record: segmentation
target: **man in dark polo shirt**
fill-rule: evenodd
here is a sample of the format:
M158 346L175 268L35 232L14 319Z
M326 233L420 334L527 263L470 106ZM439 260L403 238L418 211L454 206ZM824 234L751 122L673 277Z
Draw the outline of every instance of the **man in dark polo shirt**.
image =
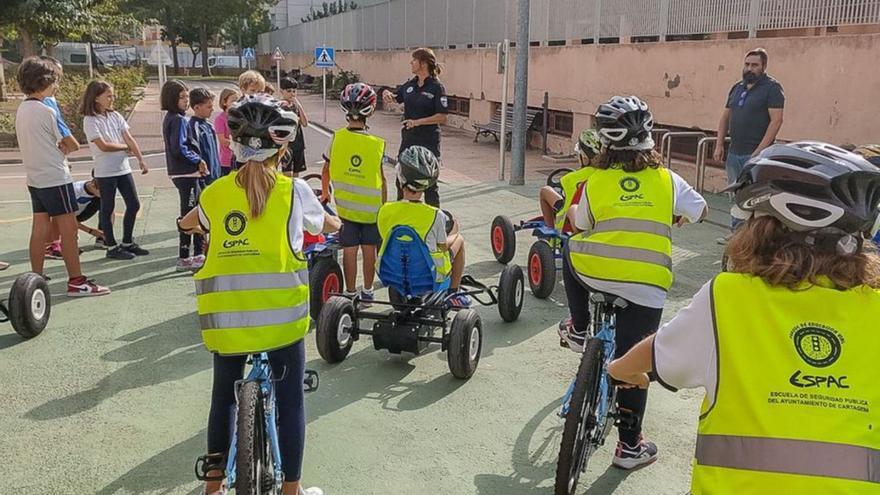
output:
M717 136L730 136L731 140L725 165L729 183L734 183L748 160L775 142L778 133L783 123L784 93L781 84L766 74L768 58L767 52L762 47L749 51L745 58L742 80L733 85L728 95L725 107L720 119ZM716 146L714 156L715 161L722 161L724 146ZM730 235L718 239L719 243L726 243ZM739 223L732 219L731 230Z

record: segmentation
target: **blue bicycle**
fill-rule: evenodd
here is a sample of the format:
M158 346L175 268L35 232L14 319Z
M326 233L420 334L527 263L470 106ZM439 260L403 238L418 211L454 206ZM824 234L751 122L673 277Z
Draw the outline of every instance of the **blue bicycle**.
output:
M237 405L232 436L228 455L210 454L198 458L195 467L196 477L201 481L221 481L225 478L229 487L234 487L238 495L280 494L283 480L276 419L275 396L275 382L283 380L287 371L283 370L281 377L276 379L273 375L266 352L250 357L251 370L244 380L236 382ZM317 390L319 381L317 372L306 369L304 379L304 391L311 392ZM213 471L225 472L224 476L217 477L208 475Z
M627 307L629 303L621 297L594 291L589 297L593 317L592 328L594 333L586 341L577 374L564 395L559 416L565 419L555 481L555 495L574 495L581 473L585 472L590 455L601 446L619 418L616 403L616 388L607 372L607 366L615 356L616 312Z

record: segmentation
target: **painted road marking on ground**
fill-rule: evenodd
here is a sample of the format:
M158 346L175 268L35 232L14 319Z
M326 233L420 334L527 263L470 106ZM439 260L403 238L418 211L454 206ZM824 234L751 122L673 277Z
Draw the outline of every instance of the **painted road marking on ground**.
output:
M22 167L24 165L20 162L15 163L0 164L0 168ZM74 160L70 162L73 165L77 165L91 163L95 161L94 160ZM165 155L165 152L160 152L158 153L144 154L143 157L146 158L151 158Z

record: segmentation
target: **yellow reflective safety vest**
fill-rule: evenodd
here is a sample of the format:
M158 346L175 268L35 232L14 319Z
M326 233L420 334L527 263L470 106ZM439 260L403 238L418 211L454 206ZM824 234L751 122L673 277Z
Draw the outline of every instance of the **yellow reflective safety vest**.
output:
M662 167L629 173L617 168L598 170L590 176L585 188L592 225L591 231L579 233L569 240L571 265L578 274L592 279L648 285L667 291L672 284L671 231L674 201L674 188L671 173Z
M333 187L333 194L340 218L358 223L371 224L376 222L378 212L383 202L382 191L382 166L385 143L381 138L360 132L355 132L344 128L336 131L333 140L330 156L330 177Z
M592 167L585 167L565 174L560 180L560 184L563 190L564 198L564 205L557 213L555 221L555 229L561 232L564 227L568 211L575 199L575 195L580 184L588 180L590 176L598 170Z
M217 180L201 193L200 208L208 220L211 238L204 267L195 274L197 302L203 340L208 350L224 355L249 354L283 348L305 338L309 325L308 264L293 253L288 236L288 220L292 210L292 179L278 173L263 214L257 218L251 218L245 190L236 184L237 172Z
M378 230L383 240L376 266L381 266L381 257L384 253L391 232L395 227L403 225L413 228L424 242L434 225L439 209L421 202L401 201L387 203L382 206L378 215ZM449 251L442 251L437 249L429 252L436 268L436 281L441 282L448 278L451 272L451 261ZM436 240L440 243L445 243L445 238Z
M880 313L880 291L863 286L844 291L835 290L825 277L816 285L793 289L769 285L758 277L724 272L712 281L711 296L717 345L718 379L715 401L704 400L694 462L692 489L693 495L720 494L782 494L863 495L880 493L880 390L877 367L880 356L880 334L876 327L876 318Z

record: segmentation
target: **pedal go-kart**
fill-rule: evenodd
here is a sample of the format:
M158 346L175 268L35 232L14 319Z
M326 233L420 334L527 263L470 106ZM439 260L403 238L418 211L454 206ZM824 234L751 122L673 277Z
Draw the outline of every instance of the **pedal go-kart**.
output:
M338 254L340 247L337 234L326 234L314 235L304 232L303 252L308 260L310 296L310 315L313 320L317 321L322 307L333 293L341 293L343 286L343 275L338 260ZM321 176L317 174L310 174L302 178L307 182L317 179L320 183ZM313 190L319 198L321 193L320 185L316 190L313 185ZM327 210L333 213L326 204Z
M531 246L528 256L528 280L533 296L544 300L553 292L556 282L557 260L561 259L565 244L570 236L569 232L560 232L553 226L547 226L544 222L542 216L520 221L515 225L508 216L500 215L495 217L491 225L491 249L497 261L504 264L512 261L516 251L516 232L529 231L538 239ZM562 176L572 171L566 167L552 171L545 183L563 196L563 192L559 181Z
M49 320L51 309L51 295L46 280L38 274L29 272L18 276L15 280L9 294L8 303L0 302L0 322L9 321L15 330L22 338L29 339L35 337L44 330Z
M443 351L447 351L447 362L452 375L460 379L470 378L476 370L481 355L483 326L479 314L473 309L451 308L447 291L450 282L435 283L436 268L428 250L413 228L399 225L392 231L378 270L379 279L389 290L389 301L373 301L372 306L391 307L391 312L362 309L359 297L349 298L335 295L324 305L317 323L316 340L319 353L327 363L338 363L346 358L355 342L363 335L371 336L375 350L385 349L394 354L404 352L419 355L432 343L440 344ZM516 265L507 265L502 272L498 286L487 286L466 275L462 278L461 289L476 302L485 306L497 305L501 318L507 322L515 321L521 312L524 292L523 271ZM363 329L361 325L365 321L374 321L370 329Z

